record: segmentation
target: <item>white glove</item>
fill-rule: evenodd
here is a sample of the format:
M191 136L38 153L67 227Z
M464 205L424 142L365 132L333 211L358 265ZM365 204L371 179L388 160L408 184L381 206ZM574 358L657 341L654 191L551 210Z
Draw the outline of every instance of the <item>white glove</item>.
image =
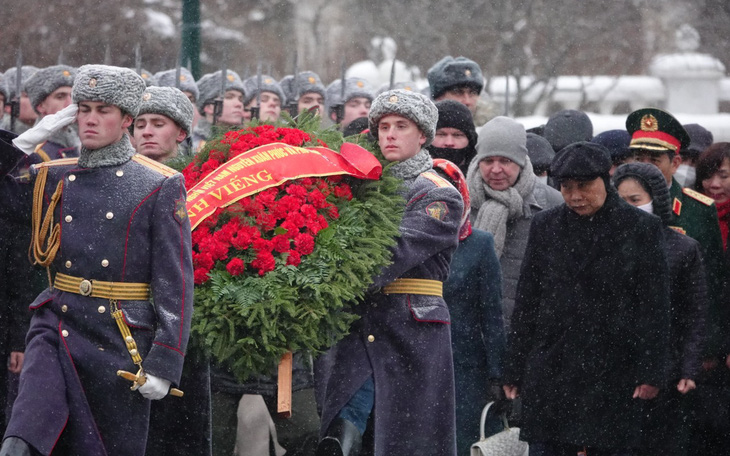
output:
M148 374L146 376L146 382L137 389L146 399L153 400L158 400L164 398L168 393L170 388L171 382L162 378L161 378Z
M18 136L12 141L15 146L29 156L34 152L37 145L42 143L50 137L54 133L74 122L78 111L78 104L71 104L55 114L46 116L39 121L37 125Z

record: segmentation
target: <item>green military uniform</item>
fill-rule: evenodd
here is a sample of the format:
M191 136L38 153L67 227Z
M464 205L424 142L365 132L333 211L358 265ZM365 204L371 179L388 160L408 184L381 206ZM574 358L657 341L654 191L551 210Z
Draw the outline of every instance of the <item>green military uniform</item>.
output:
M671 227L682 233L692 237L700 243L704 263L707 274L707 280L711 305L708 317L707 337L705 351L707 357L724 356L721 337L718 325L721 319L720 308L722 301L723 282L727 274L724 258L724 249L714 199L688 188L682 188L677 181L673 179L670 189L670 195L672 199L672 214Z
M669 226L698 241L700 245L706 272L710 302L704 354L706 359L720 357L724 359L724 345L721 334L721 327L724 323L722 298L724 283L727 275L723 244L715 205L713 199L688 188L682 188L673 177L669 192L672 199L672 219ZM684 128L670 113L654 108L643 108L633 112L627 117L626 128L632 137L629 148L648 151L654 154L678 154L680 150L689 146L690 138Z

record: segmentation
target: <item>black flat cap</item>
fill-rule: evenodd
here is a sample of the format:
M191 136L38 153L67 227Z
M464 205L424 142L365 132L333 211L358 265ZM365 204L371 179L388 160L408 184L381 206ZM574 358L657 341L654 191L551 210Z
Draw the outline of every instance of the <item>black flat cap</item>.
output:
M581 141L567 146L556 155L552 163L550 170L550 174L554 179L561 180L573 179L578 180L592 180L599 177L607 177L612 166L612 162L609 151L601 145L585 141Z

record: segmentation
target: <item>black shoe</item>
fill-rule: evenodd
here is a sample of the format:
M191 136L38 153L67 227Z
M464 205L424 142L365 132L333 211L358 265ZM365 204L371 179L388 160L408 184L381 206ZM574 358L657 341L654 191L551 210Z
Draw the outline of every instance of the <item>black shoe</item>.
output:
M27 443L23 440L19 438L15 437L9 437L4 440L0 449L0 456L33 456L31 450Z
M353 423L345 419L337 418L330 426L325 437L320 441L316 452L316 456L357 456L360 451L362 436L357 428Z

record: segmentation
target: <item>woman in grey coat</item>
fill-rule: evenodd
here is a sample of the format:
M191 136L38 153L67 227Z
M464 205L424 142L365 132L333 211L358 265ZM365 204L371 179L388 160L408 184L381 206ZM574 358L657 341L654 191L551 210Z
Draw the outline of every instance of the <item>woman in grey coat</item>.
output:
M494 237L495 249L500 261L503 278L502 308L506 326L508 329L513 310L517 283L527 243L530 224L535 213L563 204L563 200L559 192L538 180L527 153L525 127L513 120L502 116L493 119L480 129L476 156L469 166L467 177L468 186L471 197L471 219L473 227L491 233Z

